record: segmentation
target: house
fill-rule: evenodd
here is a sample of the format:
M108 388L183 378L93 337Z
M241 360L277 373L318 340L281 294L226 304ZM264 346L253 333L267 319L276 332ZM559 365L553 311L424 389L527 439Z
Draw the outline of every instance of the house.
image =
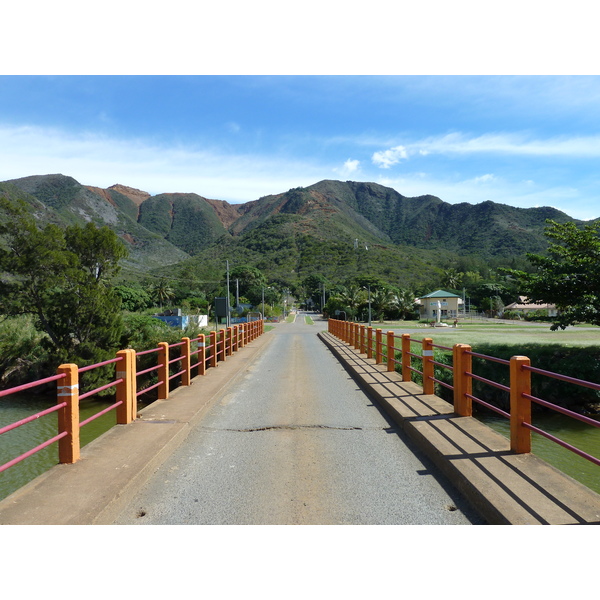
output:
M439 319L456 319L462 312L463 301L461 297L453 293L443 290L438 290L416 299L416 303L419 308L420 318L430 320L438 320L438 310L439 312Z
M556 306L554 304L542 303L540 304L529 302L525 296L519 296L517 301L505 306L503 310L505 312L509 311L520 313L524 315L534 313L541 310L547 311L547 315L550 317L555 317L558 313Z

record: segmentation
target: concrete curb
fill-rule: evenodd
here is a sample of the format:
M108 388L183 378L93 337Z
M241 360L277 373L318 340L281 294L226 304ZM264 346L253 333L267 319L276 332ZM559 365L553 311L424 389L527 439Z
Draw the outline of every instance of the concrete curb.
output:
M386 371L385 365L376 365L374 361L327 332L320 332L319 336L364 391L378 403L394 422L398 424L415 443L483 517L489 524L600 524L600 495L559 471L533 454L513 454L508 440L474 418L456 416L451 405L436 396L422 394L422 388L411 382L403 382L399 373Z
M73 464L59 464L28 483L0 502L0 525L67 525L112 524L122 508L131 500L148 479L185 439L193 427L226 391L243 377L274 337L267 333L257 338L214 368L207 369L206 375L195 377L189 387L179 387L170 393L169 399L155 402L141 411L140 418L128 425L117 425L81 449L81 459Z

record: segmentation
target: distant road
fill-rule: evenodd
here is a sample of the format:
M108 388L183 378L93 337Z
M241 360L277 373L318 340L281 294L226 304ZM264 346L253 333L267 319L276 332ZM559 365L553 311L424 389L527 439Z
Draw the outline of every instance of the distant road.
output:
M314 313L315 324L309 326L301 313L294 323L281 323L264 335L274 335L273 340L235 388L223 397L117 518L115 524L426 524L458 524L481 523L480 519L445 482L432 465L409 449L403 435L387 421L315 335L327 325Z

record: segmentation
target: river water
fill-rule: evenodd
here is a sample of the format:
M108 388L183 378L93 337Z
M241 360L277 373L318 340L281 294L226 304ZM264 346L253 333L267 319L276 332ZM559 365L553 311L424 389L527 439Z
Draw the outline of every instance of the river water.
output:
M539 434L532 432L532 452L550 464L600 494L600 467ZM571 445L595 457L600 459L600 429L560 414L548 414L534 415L532 419L533 425ZM478 414L477 418L496 431L510 439L509 420L492 413L490 414Z
M37 419L0 436L0 466L58 434L58 413L55 412ZM0 499L4 498L50 468L58 463L58 443L54 443L49 446L0 473ZM26 394L15 394L0 399L0 427L16 422L48 408L56 404L56 399ZM81 446L85 445L115 425L116 421L116 411L112 410L87 424L81 430ZM80 408L81 421L86 419L112 404L115 401L107 397L105 400L92 398L82 401Z
M532 451L541 458L600 494L600 467L588 461L538 434L532 433ZM4 464L57 434L57 413L52 413L0 436L0 465ZM560 414L534 416L534 425L552 434L566 442L596 457L600 457L600 430ZM39 475L58 463L58 443L53 444L0 474L0 499L4 498ZM23 394L0 398L0 427L20 420L55 404L55 400ZM111 428L117 422L114 409L84 426L81 431L81 446L85 445ZM82 421L115 402L110 399L99 399L91 398L82 402L80 412ZM510 437L508 420L494 414L481 414L476 417L506 437Z

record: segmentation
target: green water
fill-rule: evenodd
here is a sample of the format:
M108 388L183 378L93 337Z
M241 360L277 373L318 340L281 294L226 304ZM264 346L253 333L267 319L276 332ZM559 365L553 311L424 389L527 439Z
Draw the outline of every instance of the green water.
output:
M539 434L532 432L532 453L544 460L596 492L600 494L600 467ZM533 415L533 425L571 445L595 457L600 459L600 428L595 427L557 413L545 415ZM478 414L477 418L496 431L510 439L510 430L508 420L494 414Z
M56 412L35 420L0 436L0 466L58 434L58 417ZM0 473L0 499L4 498L50 468L58 463L58 443L56 442ZM46 399L24 394L15 394L0 399L0 427L13 423L55 405L56 399ZM116 424L116 412L112 410L92 421L81 429L81 445L83 446L99 436ZM84 420L114 403L111 398L101 399L91 398L82 402L80 408L80 419Z

